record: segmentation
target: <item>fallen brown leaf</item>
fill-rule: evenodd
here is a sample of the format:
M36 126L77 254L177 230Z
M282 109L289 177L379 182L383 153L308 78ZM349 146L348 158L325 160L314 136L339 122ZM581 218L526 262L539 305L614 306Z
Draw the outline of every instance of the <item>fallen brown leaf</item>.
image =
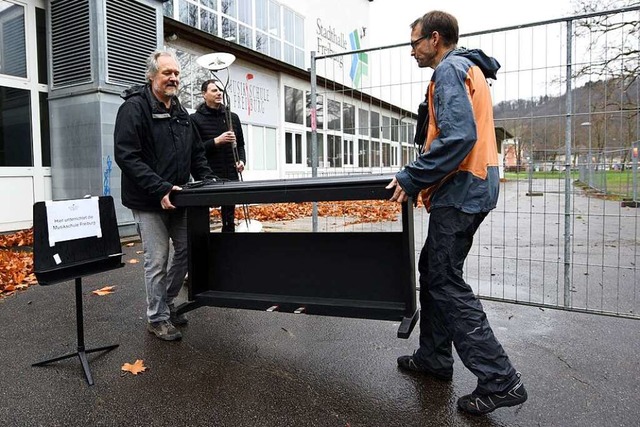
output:
M24 280L23 283L29 285L34 285L38 283L37 279L34 273L31 273L27 275Z
M17 290L24 290L30 285L37 283L33 271L33 252L20 250L20 247L29 246L33 246L33 229L28 229L5 235L0 235L0 298L11 295Z
M139 260L138 260L134 258L135 259L130 259L128 262L128 263L133 264L139 263Z
M10 234L0 235L0 247L5 248L10 248L16 246L33 246L33 228L30 229L23 230Z
M145 252L143 250L140 250L136 251L136 254L142 254Z
M132 247L136 244L133 242L129 242L131 243L128 243L124 246L128 247Z
M122 371L126 371L130 372L134 375L137 375L139 373L143 372L148 368L143 365L143 360L137 359L133 364L127 363L124 364L121 368Z
M92 291L93 294L100 296L108 295L114 293L114 290L115 286L106 286L97 290Z

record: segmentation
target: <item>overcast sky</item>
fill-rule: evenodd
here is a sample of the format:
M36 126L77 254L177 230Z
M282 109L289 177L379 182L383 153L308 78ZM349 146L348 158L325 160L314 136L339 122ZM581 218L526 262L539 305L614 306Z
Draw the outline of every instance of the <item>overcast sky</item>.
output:
M430 10L438 9L451 13L457 18L461 34L564 17L573 15L570 0L543 0L521 1L514 0L506 1L487 0L483 1L471 0L450 0L439 2L420 0L374 0L371 6L370 22L375 31L368 42L370 47L408 42L410 35L409 24L418 17Z

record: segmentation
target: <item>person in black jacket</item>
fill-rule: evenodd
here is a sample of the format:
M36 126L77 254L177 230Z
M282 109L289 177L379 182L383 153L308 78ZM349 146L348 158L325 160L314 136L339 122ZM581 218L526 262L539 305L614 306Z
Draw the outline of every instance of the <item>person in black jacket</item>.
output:
M188 266L186 209L173 206L169 197L171 192L181 190L180 185L188 183L191 174L195 179L213 179L213 174L208 165L199 135L187 112L180 104L177 98L180 67L174 55L166 51L155 51L147 61L147 84L134 86L124 91L122 95L125 101L118 110L114 132L114 152L116 161L121 170L121 196L123 205L131 209L143 243L148 326L148 331L163 340L175 340L181 338L181 333L173 326L187 323L186 317L176 312L173 301L178 294L186 275ZM170 258L170 240L173 245L174 253Z
M191 116L200 134L203 141L209 166L219 178L237 181L244 168L246 161L245 144L240 120L237 114L230 112L232 127L227 123L225 107L223 103L223 93L216 80L211 79L204 82L201 88L204 101ZM222 232L235 232L234 214L236 205L221 206ZM236 143L238 160L234 154L233 147Z

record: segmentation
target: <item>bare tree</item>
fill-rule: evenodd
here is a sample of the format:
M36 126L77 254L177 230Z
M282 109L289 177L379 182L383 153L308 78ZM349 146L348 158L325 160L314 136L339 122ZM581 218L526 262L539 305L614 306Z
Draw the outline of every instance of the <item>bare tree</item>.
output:
M589 60L584 62L575 70L574 78L578 81L589 81L586 86L590 89L588 110L590 119L593 125L591 129L595 134L597 148L604 148L606 141L603 129L610 129L620 135L628 144L640 138L640 101L639 97L640 55L640 1L624 0L575 0L573 4L574 10L578 15L617 10L625 11L609 14L602 14L577 20L575 26L576 39L588 40L584 54L589 56ZM621 119L617 121L607 121L615 111Z

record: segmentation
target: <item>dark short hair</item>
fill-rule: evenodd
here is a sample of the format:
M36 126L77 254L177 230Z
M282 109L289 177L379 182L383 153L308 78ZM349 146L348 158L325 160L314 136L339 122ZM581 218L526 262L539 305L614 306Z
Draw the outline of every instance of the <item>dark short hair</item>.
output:
M208 89L209 84L213 84L221 90L223 89L220 87L220 83L218 80L214 79L210 79L205 81L204 81L201 86L201 92L203 93L207 91Z
M441 11L434 10L427 13L413 22L409 28L414 29L417 25L421 25L421 36L430 36L433 31L437 31L443 39L446 46L456 45L458 43L459 35L459 29L457 19L451 14Z

